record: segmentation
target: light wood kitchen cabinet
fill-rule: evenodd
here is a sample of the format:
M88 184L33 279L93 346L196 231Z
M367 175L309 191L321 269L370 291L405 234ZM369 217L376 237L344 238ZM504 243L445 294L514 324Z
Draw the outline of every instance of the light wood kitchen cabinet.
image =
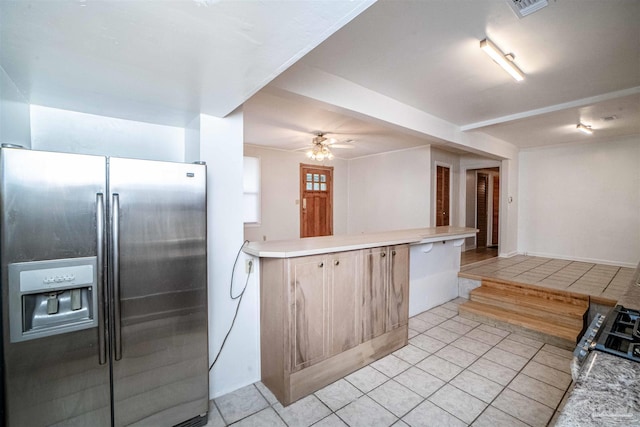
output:
M289 299L292 303L290 317L290 335L291 339L292 371L296 371L360 344L359 332L360 309L359 305L361 274L361 251L351 251L325 255L293 258L288 261L290 282Z
M362 289L362 314L361 318L362 326L362 342L386 333L388 272L389 272L387 255L388 251L388 247L382 247L363 250L364 254L364 279Z
M290 326L292 365L292 370L295 371L324 359L329 355L329 289L327 269L325 256L311 256L309 257L294 258L289 261L289 277L291 278L289 290L289 299L291 303Z
M360 302L362 275L362 257L361 250L331 254L327 256L329 260L330 318L330 334L329 338L330 344L330 355L335 355L354 347L360 343L360 316L361 311Z
M396 246L291 258L261 258L261 355L262 381L274 394L282 404L286 405L319 389L407 344L408 338L407 320L408 310L408 245Z
M389 277L387 297L387 319L386 330L387 332L402 326L408 325L409 293L409 258L410 254L408 245L390 246L389 249L390 256L388 256L389 267Z
M408 324L409 250L408 245L383 247L364 250L364 275L362 301L363 312L362 318L362 341L369 340L398 327Z

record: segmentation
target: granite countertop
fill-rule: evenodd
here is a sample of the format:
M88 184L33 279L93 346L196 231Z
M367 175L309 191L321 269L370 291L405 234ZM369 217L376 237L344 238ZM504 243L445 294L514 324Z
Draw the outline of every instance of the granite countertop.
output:
M559 427L619 426L640 426L640 363L598 351L593 351L587 358L571 393L555 424Z
M460 227L448 227L441 227L423 228L359 234L318 237L262 242L251 242L244 247L243 251L248 254L259 257L272 258L286 258L362 249L391 245L408 244L418 244L467 238L475 236L478 230L474 228Z
M555 425L559 427L618 426L640 426L640 363L599 351L592 351L585 361L566 403L561 412ZM627 290L617 303L627 308L640 310L640 263L639 263Z

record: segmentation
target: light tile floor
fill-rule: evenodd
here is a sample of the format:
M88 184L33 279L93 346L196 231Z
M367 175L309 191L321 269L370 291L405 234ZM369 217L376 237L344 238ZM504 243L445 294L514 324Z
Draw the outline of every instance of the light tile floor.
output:
M605 298L616 301L623 295L632 279L635 269L615 266L557 259L519 255L508 258L494 258L461 267L461 272L477 276L496 278L584 294Z
M284 408L261 383L256 383L211 401L209 426L310 426L327 427L340 426L365 427L388 426L489 426L493 427L546 426L550 423L571 382L570 369L571 352L513 333L458 316L458 305L467 300L458 298L410 319L409 345Z

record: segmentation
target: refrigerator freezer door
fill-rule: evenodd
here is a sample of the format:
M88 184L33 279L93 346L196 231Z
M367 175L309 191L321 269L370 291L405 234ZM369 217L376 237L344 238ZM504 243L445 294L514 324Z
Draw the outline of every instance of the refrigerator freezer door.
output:
M65 322L79 322L78 317L96 318L95 308L87 303L89 297L98 297L89 286L97 284L93 276L80 280L81 273L74 264L97 265L97 193L106 194L106 163L103 157L1 148L0 152L1 199L0 244L2 297L4 400L4 424L10 427L55 425L76 426L109 426L111 421L109 373L109 365L99 363L98 327L94 324L79 328L62 328L63 332L56 332L56 322L64 326ZM34 261L48 261L37 265L46 265L39 280L40 270L20 267L18 285L19 299L12 309L38 315L20 314L10 318L9 265L28 266ZM12 342L10 332L14 322L18 332L52 330L22 342ZM80 288L80 299L77 293L70 288ZM64 310L68 311L69 319L65 320ZM37 301L44 305L40 311Z
M208 407L208 373L206 259L206 167L202 165L170 163L109 158L109 204L118 216L111 219L113 253L118 255L111 267L117 274L112 280L112 292L120 298L114 302L112 312L119 313L119 319L114 320L114 357L113 368L114 418L116 426L135 425L171 426L207 413Z

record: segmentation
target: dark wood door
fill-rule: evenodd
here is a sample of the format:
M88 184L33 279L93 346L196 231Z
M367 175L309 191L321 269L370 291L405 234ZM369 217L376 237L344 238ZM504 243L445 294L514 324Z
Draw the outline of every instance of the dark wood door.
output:
M492 208L492 238L491 245L498 245L499 239L499 204L500 196L499 176L493 175L493 179Z
M300 235L302 238L307 237L311 237L332 235L333 220L332 197L333 167L317 166L300 164L300 185L301 191L300 214Z
M478 173L477 176L477 186L476 190L477 196L477 227L479 230L477 237L476 248L487 247L488 217L488 178L489 178L488 174Z
M436 181L436 226L446 226L450 225L450 168L442 166L437 166Z

